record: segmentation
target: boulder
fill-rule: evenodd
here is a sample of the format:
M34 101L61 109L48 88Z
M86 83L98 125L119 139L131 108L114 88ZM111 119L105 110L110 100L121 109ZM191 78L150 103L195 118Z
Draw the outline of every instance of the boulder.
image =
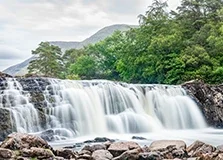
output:
M138 160L159 160L163 159L162 155L158 152L143 152L145 153L140 153L139 156Z
M7 159L12 158L13 154L13 152L11 150L3 148L0 148L0 159Z
M141 151L141 149L137 148L139 149L128 150L121 154L120 156L113 158L113 160L126 160L124 159L129 160L135 160L139 158L139 154Z
M114 157L113 156L109 151L105 150L97 150L93 152L92 156L93 160L110 160Z
M27 149L31 149L29 148L34 147L46 149L52 149L52 148L46 141L41 138L37 136L23 133L12 133L4 140L0 146L2 148L6 148L12 150L20 150L25 148Z
M71 149L59 149L61 150L57 149L59 150L54 150L53 152L55 156L62 157L66 159L76 158L77 157L77 153L75 152Z
M175 146L177 150L178 149L186 149L186 143L184 141L178 140L158 140L153 142L152 142L149 148L151 151L163 149L169 146Z
M223 153L223 145L219 145L218 147L217 145L217 149L222 153Z
M215 159L216 160L223 160L223 153L219 154L218 155Z
M54 155L51 150L42 148L32 147L29 149L25 148L21 150L21 155L24 157L36 157L38 159L49 159L54 157Z
M103 144L97 144L90 146L89 145L83 146L85 147L81 150L87 150L91 152L92 153L97 150L106 150L106 146Z
M132 139L141 140L148 140L146 138L137 136L133 136Z
M117 142L113 143L109 146L108 151L115 157L119 156L120 155L126 151L136 149L141 149L139 145L135 142Z
M203 155L204 157L204 154L207 158L207 155L211 155L216 151L216 147L215 147L211 145L203 143L205 142L198 141L196 141L188 147L187 148L186 150L189 156L192 157L201 157ZM216 155L217 154L213 155L216 156Z

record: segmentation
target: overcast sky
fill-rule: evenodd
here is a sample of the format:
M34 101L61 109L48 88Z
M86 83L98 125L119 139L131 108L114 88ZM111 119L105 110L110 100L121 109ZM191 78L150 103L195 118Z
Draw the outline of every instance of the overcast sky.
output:
M138 24L137 16L140 14L144 14L150 4L151 4L152 0L0 0L0 71L10 66L18 63L32 56L30 51L35 49L41 41L81 41L90 36L103 27L114 24ZM175 9L180 4L180 0L169 0L168 2L170 9Z

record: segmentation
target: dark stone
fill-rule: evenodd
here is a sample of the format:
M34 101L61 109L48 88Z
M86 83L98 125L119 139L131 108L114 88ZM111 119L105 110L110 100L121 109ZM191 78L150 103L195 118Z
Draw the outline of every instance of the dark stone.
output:
M50 129L48 130L47 130L41 133L40 137L45 140L51 142L49 141L54 141L55 140L54 137L54 131Z
M147 139L143 137L133 136L132 139L141 140L147 140Z
M11 121L10 113L9 110L1 108L0 109L0 141L2 141L6 138L8 134L12 133L12 129L13 127Z
M201 81L190 81L192 82L188 82L182 85L184 89L186 89L189 94L197 103L203 113L208 124L215 127L219 128L223 128L223 84L219 85L212 85L206 84Z
M59 150L55 150L53 151L54 155L65 158L66 159L76 158L77 157L77 153L70 149L63 149Z

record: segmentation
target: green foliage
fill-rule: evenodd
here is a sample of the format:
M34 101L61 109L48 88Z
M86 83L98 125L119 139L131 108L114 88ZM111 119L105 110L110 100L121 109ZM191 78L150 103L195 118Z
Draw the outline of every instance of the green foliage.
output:
M47 76L55 77L59 77L61 74L63 67L63 63L61 57L62 53L60 48L58 46L50 45L50 43L48 42L41 42L36 50L32 51L33 56L34 55L36 55L37 58L35 60L31 61L29 66L28 67L29 73L41 74Z
M71 74L75 74L81 77L82 78L86 79L90 79L95 76L95 75L97 68L96 64L93 58L89 56L79 56L81 57L77 58L76 62L70 65L69 69L69 73Z
M194 79L200 79L210 83L223 83L223 0L183 0L177 11L168 12L168 4L159 0L154 0L151 6L148 7L148 11L143 15L139 16L140 27L124 32L117 32L103 40L95 44L87 46L82 49L75 49L67 50L62 57L65 68L60 74L58 72L62 67L57 68L61 53L60 49L46 43L41 43L39 47L32 53L40 55L38 59L30 64L30 71L36 71L49 75L58 76L62 73L64 77L71 79L84 79L103 78L113 80L117 80L135 83L156 83L177 84ZM50 54L52 58L48 58Z

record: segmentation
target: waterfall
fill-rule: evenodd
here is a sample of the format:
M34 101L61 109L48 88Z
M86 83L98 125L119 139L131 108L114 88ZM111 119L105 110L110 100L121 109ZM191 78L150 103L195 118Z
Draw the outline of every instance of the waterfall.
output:
M52 129L56 135L63 137L72 137L92 134L113 133L144 133L164 129L188 129L205 128L206 124L202 115L195 102L189 97L181 86L155 85L138 85L101 80L83 81L78 81L51 79L45 79L49 83L41 94L44 96L44 106L42 109L46 119L44 127L40 125L40 114L31 102L31 97L28 91L24 91L22 86L16 79L8 78L6 82L7 86L0 96L0 106L8 109L11 114L11 120L15 131L20 132L27 132L32 133Z
M25 92L20 84L16 79L12 78L7 79L5 86L7 87L1 92L0 97L0 107L6 108L6 109L10 111L11 117L11 121L12 125L15 129L15 131L20 132L35 132L40 130L39 119L37 111L34 107L29 101L29 93Z

